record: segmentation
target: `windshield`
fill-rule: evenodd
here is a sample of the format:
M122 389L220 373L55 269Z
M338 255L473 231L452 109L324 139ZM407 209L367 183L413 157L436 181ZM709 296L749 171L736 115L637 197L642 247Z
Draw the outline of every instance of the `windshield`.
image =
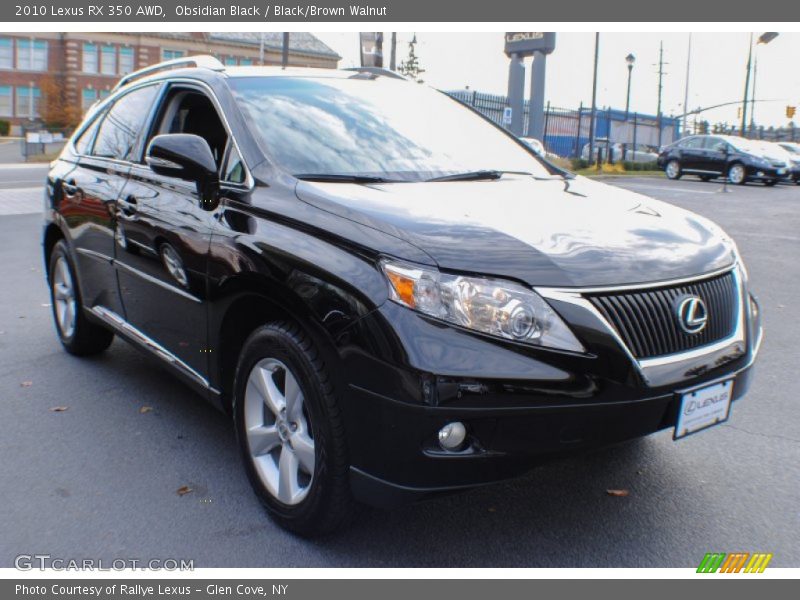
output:
M788 143L782 143L779 145L787 151L792 154L800 154L800 144Z
M777 144L767 143L757 140L737 139L735 140L731 140L731 144L738 150L752 154L771 156L781 156L785 154L785 150L781 148Z
M377 177L390 180L417 181L461 173L484 171L509 171L530 173L538 177L552 176L533 155L513 139L462 105L441 93L418 84L390 79L274 77L235 77L229 81L233 93L247 120L253 127L263 149L274 162L295 175L335 175Z

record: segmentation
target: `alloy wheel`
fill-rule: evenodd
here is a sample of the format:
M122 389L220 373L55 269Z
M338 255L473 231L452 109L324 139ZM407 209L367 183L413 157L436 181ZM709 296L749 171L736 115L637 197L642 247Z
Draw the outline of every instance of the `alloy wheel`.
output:
M745 178L745 170L743 165L739 164L735 164L730 168L729 173L729 178L730 182L737 185L743 183Z
M65 258L62 256L57 259L53 273L52 288L53 298L57 323L62 335L66 338L70 338L75 333L75 327L77 311L77 304L75 294L74 282Z
M666 173L669 179L675 179L679 176L680 172L680 166L677 160L672 160L667 164Z
M280 360L267 358L258 362L252 369L248 377L244 401L244 420L250 456L260 479L271 495L283 504L290 505L300 504L310 491L315 469L315 447L309 415L304 405L304 396L296 377Z

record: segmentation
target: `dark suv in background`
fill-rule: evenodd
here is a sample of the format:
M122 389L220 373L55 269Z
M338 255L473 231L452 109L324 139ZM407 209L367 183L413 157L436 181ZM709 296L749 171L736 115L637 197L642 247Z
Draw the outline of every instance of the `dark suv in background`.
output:
M770 150L769 146L760 142L732 136L714 135L697 135L684 138L665 147L658 156L657 162L670 179L678 179L684 175L695 175L706 181L720 177L727 177L731 183L740 185L752 181L759 181L768 186L772 186L789 177L791 166L788 162L784 153Z
M727 420L732 402L745 394L761 338L759 311L734 242L712 222L671 205L569 174L546 162L503 129L441 93L390 73L224 66L211 57L191 57L128 75L108 98L91 110L48 175L43 245L57 334L67 352L85 356L106 350L115 335L135 344L233 418L245 470L258 497L280 525L306 536L332 531L348 521L358 501L385 506L520 475L544 458L631 439L670 427L677 439Z

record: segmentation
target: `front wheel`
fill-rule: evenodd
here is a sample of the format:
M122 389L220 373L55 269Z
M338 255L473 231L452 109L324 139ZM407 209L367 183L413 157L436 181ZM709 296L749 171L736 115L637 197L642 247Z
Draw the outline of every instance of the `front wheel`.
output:
M746 181L746 170L743 164L737 163L730 166L728 173L728 178L731 183L737 185L743 185Z
M668 162L665 169L666 176L670 179L675 180L679 179L682 176L680 164L678 160L673 159Z
M335 395L331 376L313 340L296 325L289 323L274 323L259 327L245 342L238 364L234 388L234 418L238 441L248 478L256 494L271 516L284 528L300 535L310 537L331 533L349 523L355 507L349 488L349 468L341 413Z
M89 321L84 314L75 269L69 256L66 244L63 240L56 243L51 253L49 263L49 279L52 309L57 332L62 345L69 353L80 356L87 356L102 352L112 343L114 335L110 330Z

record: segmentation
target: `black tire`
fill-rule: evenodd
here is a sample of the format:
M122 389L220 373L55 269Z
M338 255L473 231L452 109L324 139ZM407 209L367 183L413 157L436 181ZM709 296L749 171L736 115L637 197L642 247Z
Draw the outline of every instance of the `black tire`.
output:
M59 340L66 351L77 356L88 356L100 353L107 349L114 339L114 333L106 328L88 320L84 312L76 270L69 255L65 241L60 240L55 245L50 255L48 277L54 323ZM73 289L74 301L74 327L69 330L65 331L59 321L54 282L59 261L63 261L70 274Z
M668 178L673 180L677 180L681 178L682 172L680 162L676 159L671 159L666 163L665 168L665 173Z
M257 496L272 518L282 527L303 537L316 537L328 534L349 525L357 506L351 495L349 483L349 466L342 415L335 394L332 378L320 352L311 338L297 325L287 322L276 322L259 327L247 339L239 356L234 385L233 410L237 439L248 478ZM251 371L264 359L274 359L284 364L294 375L302 392L304 409L313 435L315 461L313 477L305 496L298 504L286 504L271 493L259 475L250 451L245 420L245 393Z
M765 180L764 183L764 185L768 187L772 187L776 185L779 182L776 180Z

